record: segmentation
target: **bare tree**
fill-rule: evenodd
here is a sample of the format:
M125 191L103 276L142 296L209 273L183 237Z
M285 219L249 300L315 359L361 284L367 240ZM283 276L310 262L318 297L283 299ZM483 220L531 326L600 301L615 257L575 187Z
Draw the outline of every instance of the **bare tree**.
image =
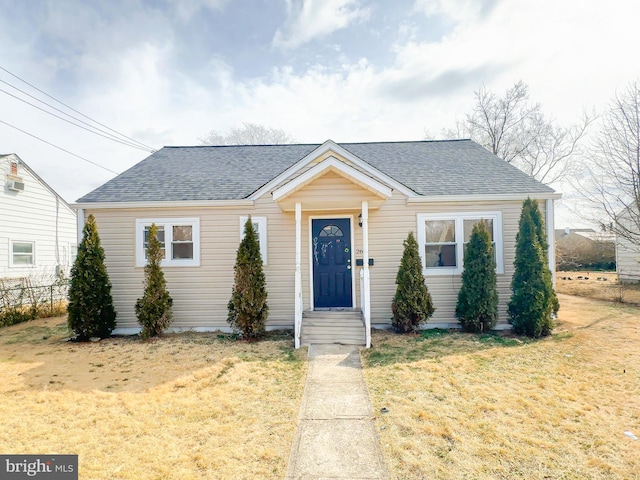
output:
M244 122L242 127L234 127L225 135L221 134L215 130L210 131L206 136L199 138L203 145L267 145L292 143L295 141L290 134L281 129L266 127L260 124Z
M551 184L572 175L573 165L568 159L579 152L579 144L595 116L584 113L578 124L565 128L556 125L542 114L540 103L530 103L528 85L520 80L501 97L483 87L475 92L476 104L472 113L466 115L465 120L457 122L454 128L442 132L447 137L469 137L496 155L544 183Z
M590 151L590 155L584 162L582 174L577 182L578 191L592 208L604 214L605 219L600 218L599 223L636 246L640 246L640 80L635 80L621 93L616 95L603 116L601 129Z

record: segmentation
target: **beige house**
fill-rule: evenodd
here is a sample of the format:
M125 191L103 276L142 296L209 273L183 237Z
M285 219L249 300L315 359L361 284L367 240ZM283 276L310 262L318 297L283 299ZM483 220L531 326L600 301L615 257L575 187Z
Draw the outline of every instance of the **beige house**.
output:
M163 267L174 304L174 329L227 330L227 303L231 294L235 258L245 220L250 215L259 235L269 296L268 329L294 329L296 346L314 342L333 342L369 345L371 327L389 327L397 271L403 251L403 242L411 230L418 239L426 281L437 309L427 327L456 328L455 307L462 269L463 249L475 222L484 219L491 230L496 256L500 302L500 328L508 328L506 308L509 299L517 230L522 202L529 196L538 200L546 218L549 243L553 244L553 201L561 196L469 140L338 144L330 140L320 145L305 145L165 147L76 202L80 220L93 213L97 221L118 314L116 333L132 333L139 330L133 306L142 293L145 233L153 222L160 227L166 253ZM551 250L549 262L554 265L554 256Z

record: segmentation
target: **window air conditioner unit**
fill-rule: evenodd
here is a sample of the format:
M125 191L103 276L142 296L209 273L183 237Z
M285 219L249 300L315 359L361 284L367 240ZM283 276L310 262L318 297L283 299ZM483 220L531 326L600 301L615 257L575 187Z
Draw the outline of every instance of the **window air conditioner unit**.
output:
M24 191L25 186L24 182L16 180L9 180L8 183L8 189L14 191L19 192Z

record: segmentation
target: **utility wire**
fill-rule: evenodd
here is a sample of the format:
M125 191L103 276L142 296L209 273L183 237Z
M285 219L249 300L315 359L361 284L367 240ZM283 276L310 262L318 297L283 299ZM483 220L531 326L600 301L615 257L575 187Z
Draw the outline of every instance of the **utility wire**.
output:
M4 124L12 128L32 137L45 143L64 152L76 157L93 165L103 169L111 173L118 175L119 173L101 165L86 158L76 154L54 144L39 137L6 122L0 119L0 123Z
M81 119L73 116L54 106L49 104L3 80L0 79L0 82L5 84L15 89L33 99L62 114L87 126L88 127L84 127L59 116L27 101L2 89L0 91L18 100L23 102L48 114L95 134L131 147L153 153L154 149L149 149L124 140L104 130L100 129Z
M125 138L146 148L151 151L156 151L151 147L127 136L105 125L82 113L70 106L52 96L35 86L23 79L4 68L5 67L0 66L0 69L34 89L74 112L91 121L115 133L120 136Z
M126 142L117 138L112 135L106 135L90 129L67 119L56 114L48 111L40 107L6 91L0 88L0 92L4 93L14 98L48 114L52 116L89 132L102 137L125 145L152 153L153 151L133 144L129 142Z

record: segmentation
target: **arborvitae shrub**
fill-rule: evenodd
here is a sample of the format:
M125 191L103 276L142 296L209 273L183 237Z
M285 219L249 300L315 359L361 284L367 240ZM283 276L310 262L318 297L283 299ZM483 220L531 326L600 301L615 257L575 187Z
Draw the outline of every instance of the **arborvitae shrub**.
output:
M545 283L548 283L549 287L547 293L552 304L552 310L554 314L557 314L560 308L558 299L554 289L553 290L552 274L548 267L548 252L549 246L545 232L545 226L543 216L539 208L538 202L529 198L524 202L531 210L531 214L535 229L536 236L543 252L545 269Z
M480 221L473 226L471 236L464 253L464 269L462 275L462 284L459 291L456 309L456 315L464 330L472 332L481 332L492 329L498 320L498 300L496 267L493 249L489 233L484 222Z
M161 267L161 262L163 258L162 246L157 237L158 230L156 225L152 224L148 232L148 238L146 252L147 264L144 268L145 279L143 297L136 301L135 310L138 321L142 328L140 334L142 338L147 338L160 335L169 325L172 319L172 305L173 301L167 289L164 273Z
M392 325L395 331L401 333L417 331L421 323L425 323L435 310L433 303L422 273L422 264L419 254L417 241L411 231L404 243L404 251L396 280L397 288L392 303Z
M255 339L263 335L265 331L265 324L268 314L266 282L258 237L250 216L244 226L244 235L237 252L236 262L234 267L235 279L231 298L228 303L228 322L241 337L247 339Z
M531 199L527 199L523 204L519 225L519 230L516 241L516 256L514 264L515 270L511 286L512 296L508 306L509 320L513 326L516 333L534 337L548 336L553 328L552 313L558 303L553 290L550 272L547 265L545 253L539 239L539 223L541 219L534 220L536 210Z
M83 230L83 238L78 247L77 255L71 270L71 278L69 291L68 316L68 325L78 340L86 340L92 337L107 338L116 326L116 315L111 294L111 285L104 262L105 256L104 251L101 245L94 216L89 214Z

